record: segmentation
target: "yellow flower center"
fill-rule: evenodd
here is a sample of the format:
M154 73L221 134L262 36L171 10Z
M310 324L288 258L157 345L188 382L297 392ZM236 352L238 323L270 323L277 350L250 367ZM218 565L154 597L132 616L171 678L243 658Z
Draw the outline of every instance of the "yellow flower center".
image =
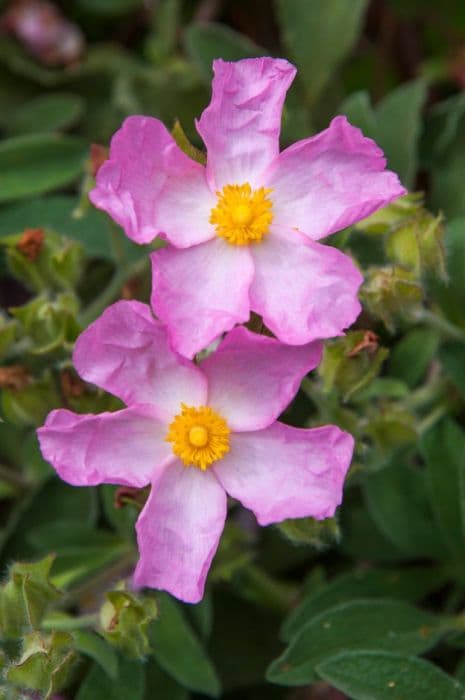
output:
M230 430L225 419L211 408L205 406L191 407L181 403L181 412L176 415L169 427L166 440L171 443L173 452L187 466L194 466L204 471L228 452L230 448L229 441Z
M261 187L253 191L249 183L239 185L227 185L223 187L222 191L217 193L217 204L211 211L209 222L215 226L217 235L234 245L245 245L260 242L268 232L273 218L272 210L272 202L268 196L272 190Z

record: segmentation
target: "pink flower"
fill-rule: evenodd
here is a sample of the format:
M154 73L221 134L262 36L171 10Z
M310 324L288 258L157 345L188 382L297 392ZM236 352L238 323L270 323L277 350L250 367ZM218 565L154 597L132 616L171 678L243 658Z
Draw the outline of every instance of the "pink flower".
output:
M297 391L303 376L318 364L322 350L319 343L287 347L275 339L256 335L240 326L228 334L215 352L197 365L172 351L164 326L152 317L149 307L138 302L121 301L108 308L78 339L73 359L80 376L121 398L128 406L122 410L98 415L79 415L63 409L53 411L38 432L42 453L66 482L79 486L110 483L141 487L151 484L151 494L136 524L140 557L134 576L135 585L165 589L184 601L195 602L202 598L206 576L224 526L227 493L253 511L261 525L307 516L320 519L332 516L341 500L343 483L353 452L353 438L333 425L308 430L290 427L276 420Z
M207 168L185 156L161 122L151 117L130 116L112 139L110 158L99 171L96 188L89 194L93 203L108 212L124 229L127 235L138 243L147 243L160 234L172 245L153 254L153 307L158 317L167 324L174 348L189 358L235 324L247 321L251 310L261 315L269 329L283 342L298 345L341 334L358 317L360 306L356 294L363 278L349 257L316 241L363 218L406 192L395 174L385 170L385 160L380 149L342 116L335 118L326 131L296 143L279 154L279 134L284 96L297 70L283 59L259 58L231 63L215 60L212 99L196 126L207 148Z

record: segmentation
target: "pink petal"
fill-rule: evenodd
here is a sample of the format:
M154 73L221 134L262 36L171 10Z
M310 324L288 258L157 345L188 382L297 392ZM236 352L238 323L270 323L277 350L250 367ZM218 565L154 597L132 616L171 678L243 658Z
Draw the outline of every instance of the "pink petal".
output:
M162 467L174 459L170 445L165 441L166 427L156 416L150 406L136 406L112 413L103 413L99 415L79 415L64 409L53 410L47 418L45 425L37 430L42 453L45 459L51 463L62 479L75 486L86 486L109 483L140 487L146 486Z
M207 148L207 173L212 189L220 189L227 184L241 184L248 182L253 186L259 184L259 176L277 155L279 151L279 136L281 121L281 114L286 92L294 78L297 70L284 59L256 58L229 63L219 59L213 62L214 75L210 105L204 111L197 125L198 130Z
M255 334L242 327L235 327L224 339L217 350L201 363L201 368L208 380L208 404L226 418L230 428L239 431L260 429L269 426L291 402L299 388L302 378L319 364L321 357L321 343L315 343L296 347L284 345L275 339Z
M247 247L233 246L217 238L204 244L184 250L168 247L152 254L153 275L152 280L152 305L157 316L167 325L173 346L181 354L190 357L207 346L222 333L231 329L235 324L247 321L249 317L249 301L248 292L253 276L253 263Z
M361 131L350 124L343 115L332 120L328 129L313 137L297 142L281 153L264 176L264 184L273 189L273 221L276 226L297 229L316 240L346 227L364 218L407 192L395 174L385 170L386 161L380 148L371 139L364 137Z
M202 373L191 363L171 349L165 329L161 323L154 319L148 306L136 301L119 301L106 309L103 314L80 335L76 344L73 360L78 371L83 378L112 393L128 404L137 403L147 403L156 406L160 417L169 420L179 409L181 402L193 405L206 403L207 383Z
M187 246L207 240L215 234L208 220L209 214L215 200L206 183L205 170L200 164L193 161L181 151L161 121L150 117L132 116L125 120L120 130L116 132L111 141L110 158L102 165L97 174L95 188L90 192L89 196L94 205L106 211L125 231L128 237L139 243L147 243L163 232L176 245Z
M296 232L280 232L279 236L271 234L260 244L253 247L252 252L255 265L255 277L250 292L251 308L262 316L269 329L283 342L298 345L315 340L341 335L356 319L361 309L356 295L363 278L350 258L334 248L313 242Z
M167 468L161 477L153 484L152 491L136 525L140 558L134 576L134 584L138 587L146 586L165 590L185 602L196 603L202 599L206 577L223 529L226 516L226 494L211 471L203 472L194 467L184 467L178 462Z
M215 473L227 493L253 511L261 526L291 518L311 517L321 519L333 516L337 507L341 503L343 483L351 461L354 441L352 437L335 426L329 426L308 430L291 427L278 422L264 430L251 433L239 433L232 435L230 452L214 466Z

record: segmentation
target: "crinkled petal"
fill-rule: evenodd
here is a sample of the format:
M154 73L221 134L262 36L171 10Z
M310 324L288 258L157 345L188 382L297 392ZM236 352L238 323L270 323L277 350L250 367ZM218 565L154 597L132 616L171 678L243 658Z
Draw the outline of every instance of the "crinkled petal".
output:
M171 349L165 327L153 317L149 306L136 301L119 301L106 309L103 314L80 335L77 341L73 357L74 364L83 378L112 393L128 404L147 403L157 407L159 416L168 420L178 411L181 402L193 405L205 403L207 394L206 380L197 367Z
M113 413L104 413L97 415L79 415L65 409L54 410L48 416L45 425L37 430L42 453L45 459L50 462L62 479L75 486L89 486L105 483L142 487L148 484L164 466L174 459L170 446L165 440L167 427L161 423L150 406L136 406Z
M165 590L185 602L196 603L202 599L206 577L223 529L226 516L226 494L211 471L203 472L194 467L184 467L178 462L166 469L158 481L154 482L150 496L136 524L140 558L134 576L134 584L138 587L144 586Z
M262 315L269 329L283 342L298 345L315 340L338 336L355 321L361 309L356 293L364 279L350 258L334 248L311 241L298 233L292 231L269 236L259 245L254 246L252 250L255 266L255 277L250 291L251 309Z
M286 93L296 73L295 67L283 59L256 58L232 62L217 60L213 63L214 74L211 103L204 111L197 125L198 130L207 148L207 175L212 188L220 189L227 184L241 184L248 182L253 186L260 184L259 177L279 152L279 137L282 108Z
M237 433L231 437L231 451L214 466L215 473L228 494L253 511L260 525L266 525L291 518L311 517L321 519L333 516L337 507L341 502L344 479L351 462L354 442L352 437L335 426L328 426L308 430L291 427L278 422L264 430L251 433Z
M264 184L272 189L274 223L279 227L295 228L315 240L342 229L366 217L407 192L395 173L385 170L386 161L380 148L371 139L364 137L360 129L353 127L343 115L332 120L328 129L315 136L295 143L280 154L264 176Z
M297 392L303 377L318 365L321 358L321 344L317 342L300 346L285 345L275 339L255 334L242 327L235 327L224 339L217 350L201 363L201 368L208 380L208 404L227 419L228 425L232 430L243 431L257 430L269 426L289 404Z
M190 357L207 346L222 333L231 329L235 324L247 321L249 317L249 289L253 276L253 264L248 247L233 246L217 238L204 244L184 250L168 247L152 254L152 305L156 314L168 327L173 347L183 355Z
M139 243L147 243L162 232L176 245L183 247L207 240L214 235L213 229L208 222L209 214L215 199L207 186L205 168L185 155L177 145L165 126L159 120L149 117L133 116L126 119L111 141L110 158L98 170L95 188L90 192L89 196L94 205L108 213L125 231L128 237Z

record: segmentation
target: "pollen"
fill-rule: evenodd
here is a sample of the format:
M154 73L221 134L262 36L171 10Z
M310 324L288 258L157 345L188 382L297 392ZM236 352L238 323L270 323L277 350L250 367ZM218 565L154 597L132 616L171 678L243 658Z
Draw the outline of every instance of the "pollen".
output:
M182 460L185 466L194 466L204 471L228 452L230 448L229 440L230 430L225 419L211 408L205 406L191 407L181 403L181 411L174 418L169 427L166 440L172 444L173 453Z
M273 219L272 208L272 202L268 195L273 190L261 187L253 191L249 183L239 185L226 185L217 195L217 204L211 211L209 222L215 226L217 235L234 245L246 245L260 242L268 232Z

